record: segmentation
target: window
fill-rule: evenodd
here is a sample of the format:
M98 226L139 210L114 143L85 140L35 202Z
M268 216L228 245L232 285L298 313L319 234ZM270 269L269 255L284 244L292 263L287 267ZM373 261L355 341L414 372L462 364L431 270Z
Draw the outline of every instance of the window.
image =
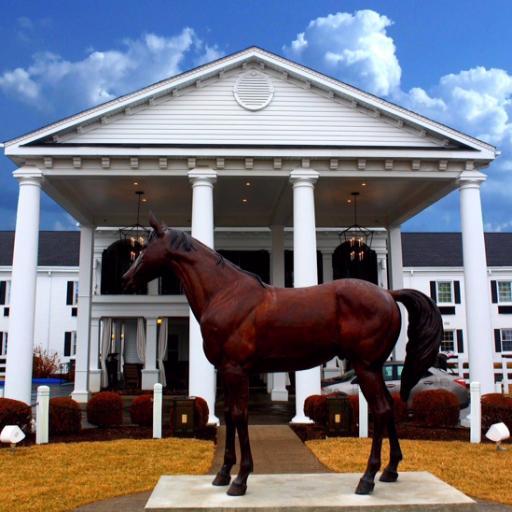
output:
M76 355L77 337L76 331L68 331L64 333L64 357L73 357Z
M450 281L436 281L437 291L437 302L441 304L444 303L453 303L452 282Z
M7 332L0 332L0 356L6 356L7 354L8 334Z
M441 342L441 346L440 348L441 352L454 352L455 348L455 334L453 330L445 330L443 336L443 338Z
M76 306L78 302L78 281L68 281L67 284L66 299L66 303L67 305Z
M384 365L383 369L383 373L384 381L390 381L394 380L393 371L393 366L389 365Z
M0 305L4 305L5 306L10 304L10 281L0 281Z
M512 281L497 281L498 303L507 303L512 302Z
M505 329L501 329L501 347L503 351L512 351L512 328L509 328Z

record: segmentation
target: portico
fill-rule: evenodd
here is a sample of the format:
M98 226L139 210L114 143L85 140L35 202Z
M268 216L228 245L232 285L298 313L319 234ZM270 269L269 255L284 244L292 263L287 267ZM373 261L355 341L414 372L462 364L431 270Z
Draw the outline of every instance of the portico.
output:
M169 225L190 229L193 236L215 249L258 247L271 253L271 281L277 285L285 285L284 250L293 250L293 286L308 286L333 277L328 261L339 242L337 233L352 222L351 192L360 191L359 222L376 233L373 249L377 252L379 285L400 288L401 264L400 225L451 191L460 188L471 379L481 381L483 392L493 391L491 328L487 305L486 266L479 184L486 178L481 172L495 157L494 147L262 50L251 48L74 116L5 144L5 153L21 167L14 174L20 185L13 272L5 396L30 402L30 385L40 189L52 197L80 222L81 234L77 366L74 397L84 402L100 385L104 329L108 318L145 318L143 387L150 388L158 379L158 318L189 317L189 394L205 397L211 409L210 421L214 423L215 371L203 354L200 329L183 296L160 294L151 284L146 295L110 295L100 293L101 253L111 242L103 228L127 226L133 222L135 189L145 192L144 216L150 209ZM296 374L296 422L305 422L303 400L320 391L320 368ZM270 391L275 399L286 399L286 375L274 374ZM317 276L317 251L321 252L324 274ZM396 358L404 356L404 337L396 347Z

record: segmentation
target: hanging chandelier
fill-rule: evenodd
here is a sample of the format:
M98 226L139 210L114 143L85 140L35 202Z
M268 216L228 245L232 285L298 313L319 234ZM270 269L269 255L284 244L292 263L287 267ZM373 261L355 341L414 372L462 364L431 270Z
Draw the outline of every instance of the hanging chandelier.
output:
M357 222L357 199L360 194L359 192L353 192L351 193L354 210L354 221L352 225L340 233L341 242L349 244L350 251L349 254L351 261L363 261L367 252L371 245L373 237L373 232L361 226Z
M128 242L130 247L130 259L133 263L146 243L149 235L149 230L140 224L140 211L143 193L143 191L136 191L137 199L137 210L136 223L128 227L121 228L119 231L121 240L124 240Z

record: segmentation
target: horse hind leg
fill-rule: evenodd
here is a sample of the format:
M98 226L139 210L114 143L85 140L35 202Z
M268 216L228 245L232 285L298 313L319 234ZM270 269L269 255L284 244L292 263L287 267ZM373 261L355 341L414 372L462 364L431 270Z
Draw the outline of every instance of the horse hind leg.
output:
M394 408L393 399L388 391L387 395L391 408L391 413L388 418L387 427L390 445L390 459L388 464L382 473L379 480L383 482L395 482L398 478L398 465L403 458L396 429L394 414Z
M368 401L369 408L374 418L374 424L372 444L371 450L366 469L355 491L356 494L364 495L369 494L373 491L375 477L381 466L381 457L382 441L388 418L391 412L391 408L386 396L387 390L384 383L381 370L373 371L356 367L355 368L363 392Z

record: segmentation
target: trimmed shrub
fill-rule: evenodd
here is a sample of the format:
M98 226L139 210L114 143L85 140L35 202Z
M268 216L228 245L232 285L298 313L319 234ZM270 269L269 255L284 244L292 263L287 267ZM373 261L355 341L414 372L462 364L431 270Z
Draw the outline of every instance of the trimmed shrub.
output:
M399 393L392 393L391 395L393 399L394 414L395 422L399 423L403 422L407 420L408 416L407 404L402 400Z
M412 408L415 420L423 425L433 427L452 427L457 425L459 421L459 402L456 395L446 390L437 389L435 390L427 390L419 392L414 395L412 402Z
M76 434L80 432L81 428L81 410L79 404L69 397L57 397L55 398L51 398L49 404L49 430L50 434Z
M328 417L327 400L327 395L312 395L307 397L304 403L304 411L305 415L312 419L316 423L320 425L326 425Z
M31 425L32 415L30 406L21 401L5 398L0 398L0 431L7 425L17 425L26 434L31 433Z
M99 427L105 427L121 425L122 423L122 409L123 407L121 395L119 393L106 391L95 394L89 401L87 405L87 416L88 422Z
M203 430L206 426L208 422L209 414L209 410L207 402L201 397L195 397L194 404L194 412L195 430L198 431Z
M138 396L134 399L130 407L130 415L132 423L136 424L140 426L146 426L151 427L153 423L153 396L150 394L146 394Z
M508 428L512 431L512 398L504 396L498 393L484 394L481 401L482 407L482 429L485 433L492 424L502 422L506 424Z
M349 403L351 407L352 411L352 428L353 432L356 432L358 428L359 424L359 398L358 394L354 394L356 395L349 395Z

